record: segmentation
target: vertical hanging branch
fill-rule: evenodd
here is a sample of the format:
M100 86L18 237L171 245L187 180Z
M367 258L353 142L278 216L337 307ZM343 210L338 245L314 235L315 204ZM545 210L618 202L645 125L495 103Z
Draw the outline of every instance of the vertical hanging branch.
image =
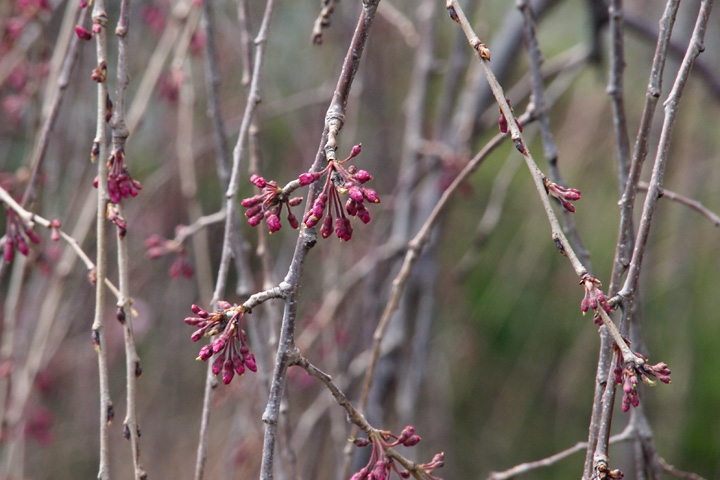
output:
M617 294L617 301L621 302L624 312L631 312L638 285L639 277L652 221L660 195L665 170L669 157L670 141L677 115L678 106L694 60L704 50L703 41L713 4L713 0L702 0L691 39L669 95L664 104L665 114L650 182L644 204L639 227L635 239L633 253L628 273L622 288ZM608 444L612 410L612 405L604 405L600 425L600 429L593 459L593 472L599 472L608 468ZM608 390L612 389L614 394L615 384L611 380L613 375L611 371L608 376L609 379L603 401L606 404L612 395Z
M137 419L137 379L142 373L139 357L135 348L132 319L132 312L129 281L129 255L125 228L118 224L118 249L117 256L120 294L117 304L116 317L123 327L126 362L126 395L127 409L124 421L124 437L130 441L135 480L145 479L146 474L140 463L140 450L139 443L140 429ZM127 69L130 0L121 0L120 15L115 33L118 38L118 54L115 104L110 123L112 134L112 147L111 160L114 170L122 167L124 163L126 141L129 134L125 119L125 92L129 77ZM119 201L116 205L118 218L125 219L124 206ZM112 105L108 97L106 108L111 109ZM130 175L123 168L120 175ZM136 181L132 188L139 186Z
M626 65L624 57L624 41L623 18L622 0L611 0L609 10L611 44L610 55L610 77L607 91L612 100L613 122L618 162L618 182L621 193L624 189L628 177L630 166L630 150L625 110L624 89L623 85L624 71Z
M97 248L96 271L94 280L96 287L96 296L94 319L92 327L92 340L98 355L100 399L100 459L98 479L109 480L109 426L115 416L109 389L107 358L105 347L105 324L103 313L105 302L105 287L107 254L106 247L107 226L106 221L106 209L109 196L107 185L108 172L105 160L107 156L106 103L108 92L106 83L107 73L107 37L106 28L108 22L104 0L95 0L92 15L96 44L97 65L92 74L92 79L98 83L97 92L97 106L96 135L92 145L91 157L98 167L98 189L96 238Z
M288 288L273 376L270 394L263 417L265 428L262 461L260 475L261 480L269 480L273 478L274 449L277 437L278 422L288 366L295 351L295 327L299 289L306 255L316 242L317 234L315 228L307 228L300 231L289 270L281 286ZM380 0L363 0L363 7L344 61L331 102L326 114L324 130L311 172L318 172L324 168L326 162L336 158L337 136L343 125L347 102L354 77L357 71L370 29ZM313 182L309 189L306 206L306 213L310 211L319 185Z
M664 12L659 22L659 33L641 120L628 173L620 202L620 219L614 260L609 289L609 294L613 296L620 286L624 274L630 262L634 239L634 227L633 214L638 182L648 150L648 138L656 106L662 90L662 76L671 35L680 0L668 0ZM614 381L608 374L612 367L612 350L601 345L589 433L583 479L589 479L592 474L593 458L601 425L601 411L603 407L603 392L606 388L608 380ZM628 308L622 310L629 312Z
M247 101L235 147L233 151L233 164L227 187L225 206L225 226L221 258L211 305L215 306L224 294L226 288L230 262L234 255L233 248L236 238L237 227L236 200L239 182L241 161L243 157L249 129L255 111L260 101L260 79L267 40L267 34L275 4L274 0L267 0L262 23L255 39L256 53ZM211 397L215 380L211 369L212 365L208 364L199 439L194 478L198 480L203 478L207 452L208 431Z

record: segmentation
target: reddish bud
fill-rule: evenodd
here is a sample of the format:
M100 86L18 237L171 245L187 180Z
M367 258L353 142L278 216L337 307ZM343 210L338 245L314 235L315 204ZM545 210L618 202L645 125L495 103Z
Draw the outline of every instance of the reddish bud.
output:
M227 310L233 307L232 306L229 302L228 302L224 300L220 300L219 302L218 300L218 308L221 310Z
M267 184L264 178L258 175L254 174L250 177L251 184L252 183L259 188L264 188Z
M218 356L213 363L211 368L214 375L218 375L222 369L224 361L224 357L222 356Z
M277 215L273 214L271 214L266 217L266 221L269 229L269 231L271 234L280 230L282 226L280 221Z
M252 371L253 372L257 372L257 366L255 358L253 354L249 352L243 359L244 363L248 370Z
M319 172L307 172L302 174L298 177L299 182L301 186L305 186L309 185L321 177Z
M363 170L359 170L354 176L355 180L356 180L360 183L365 183L368 181L373 179L372 175L370 175L367 171Z
M332 226L333 220L332 216L328 215L323 222L320 233L323 238L328 238L332 233ZM307 221L306 224L307 226Z
M88 30L81 26L77 25L75 28L75 32L80 39L83 40L91 40L92 38L92 34Z

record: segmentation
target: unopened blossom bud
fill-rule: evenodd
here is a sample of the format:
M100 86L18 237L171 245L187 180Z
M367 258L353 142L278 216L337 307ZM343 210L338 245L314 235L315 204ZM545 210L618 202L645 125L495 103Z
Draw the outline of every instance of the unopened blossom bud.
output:
M271 234L280 230L282 226L280 221L277 215L270 213L272 214L266 215L266 220L269 230Z
M410 436L408 439L401 443L405 446L410 447L416 445L421 441L421 437L420 436L415 434L415 435Z
M365 199L372 203L380 203L380 199L377 194L374 190L363 186L362 191L363 195Z
M246 208L257 206L261 203L263 199L263 195L254 195L254 196L247 198L246 198L241 201L241 205ZM246 211L246 216L250 216Z
M243 359L244 363L248 370L252 371L253 372L257 372L257 366L254 354L250 353L243 357Z
M299 224L296 216L291 212L289 212L287 218L288 222L293 229L297 229L299 228Z
M14 257L14 241L11 235L6 235L5 241L4 258L7 263L11 263Z
M369 211L365 208L364 204L360 204L358 207L357 213L357 217L365 224L369 223L371 219Z
M370 440L367 438L356 438L353 440L353 444L358 447L365 447L371 444Z
M233 362L233 367L235 371L238 376L242 376L244 374L245 370L245 366L243 360L241 356L236 354L237 355L234 355L232 360Z
M98 34L101 32L102 28L102 27L100 24L96 23L94 25L93 23L92 29L93 33Z
M210 346L211 345L207 345L203 347L202 347L198 355L198 359L205 361L212 357L212 350Z
M331 215L328 215L323 222L320 232L322 237L324 238L328 238L332 233L332 229L333 219Z
M211 344L213 353L216 354L225 348L226 344L226 339L222 336L218 338Z
M228 302L224 300L219 300L218 303L218 308L221 310L227 310L233 307L232 306L229 302Z
M222 370L224 362L224 357L222 356L218 356L213 363L211 368L212 372L214 375L218 375Z
M368 475L369 471L367 467L363 467L360 471L356 472L350 479L351 480L364 480L368 478Z
M503 115L501 115L498 120L498 126L501 133L507 133L508 129L508 123L506 117Z
M31 228L24 227L24 231L29 240L33 243L38 244L40 243L40 238L38 234Z
M248 218L254 217L259 214L262 210L262 206L261 204L257 204L253 206L252 206L245 211L245 216Z
M363 193L360 189L360 188L355 186L351 186L348 190L348 194L351 199L356 201L357 202L362 202L364 201L364 197Z
M81 26L77 25L75 28L75 32L80 39L85 40L91 40L92 38L92 34L88 30Z
M290 207L294 207L299 205L302 203L303 199L302 197L293 197L288 200L288 204Z
M349 159L355 157L361 153L361 144L358 144L354 146L353 147L350 154Z
M263 188L265 187L267 182L266 182L264 178L258 175L254 174L250 177L250 182L252 183L259 188Z
M358 209L358 202L357 202L351 198L349 198L346 203L346 210L348 214L352 216L356 216Z
M29 247L26 242L22 236L18 235L15 240L16 246L18 250L22 255L27 256L29 253Z
M308 172L301 174L298 178L299 182L301 186L305 186L309 185L320 178L321 174L318 172Z
M363 170L359 170L354 176L355 179L360 183L365 183L373 179L372 175L370 175L367 171Z
M248 223L253 227L259 225L264 217L263 213L261 212L248 219Z
M59 219L53 219L50 223L50 227L52 232L51 235L51 240L54 241L58 241L60 237L59 230L61 226L61 223Z
M231 359L227 359L223 366L223 383L227 385L231 382L234 376L235 372L234 373L233 363Z

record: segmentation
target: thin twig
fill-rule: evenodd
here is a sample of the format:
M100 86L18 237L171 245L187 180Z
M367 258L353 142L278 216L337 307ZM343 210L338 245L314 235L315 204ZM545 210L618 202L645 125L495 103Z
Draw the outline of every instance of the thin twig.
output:
M611 98L618 167L618 182L621 194L623 192L627 181L630 167L630 149L624 99L623 76L625 67L623 17L622 0L611 0L609 8L609 21L611 42L610 57L610 76L607 91Z
M338 404L346 411L348 420L364 432L371 438L381 435L382 431L373 427L368 422L360 411L352 405L343 392L339 389L330 376L316 367L300 354L296 348L288 353L288 357L289 365L298 366L302 368L310 375L320 380L328 389L335 399ZM384 448L385 454L400 464L415 478L421 480L428 477L421 466L411 461L392 448Z
M373 345L371 351L370 358L363 384L363 388L358 406L362 412L366 407L368 398L379 356L381 343L392 315L398 307L401 295L410 273L424 246L428 241L435 223L439 218L449 200L458 188L467 178L508 135L502 134L497 134L476 154L445 191L428 218L415 236L409 243L403 262L397 275L393 281L390 296L373 336Z
M690 43L684 59L677 73L672 90L664 104L665 116L649 185L634 246L632 259L625 282L617 297L622 302L623 312L631 312L637 289L643 257L646 249L650 228L660 195L666 165L669 159L669 145L677 115L678 106L694 60L703 50L703 39L714 0L702 0ZM594 471L601 464L608 465L608 447L607 442L612 406L603 411L597 443L593 457ZM612 369L608 370L608 383L603 401L608 402L610 395L608 390L616 390L612 378ZM606 316L602 310L603 322L607 325ZM617 344L622 349L623 345Z
M280 404L283 395L290 353L294 348L296 314L300 282L307 254L316 242L317 234L314 228L300 230L292 261L285 280L291 287L285 302L285 308L271 386L271 392L262 418L265 425L265 434L260 478L264 480L272 479L272 469L277 432ZM337 136L344 123L347 102L355 74L357 72L364 48L379 0L364 0L362 10L346 55L331 103L326 114L325 125L317 153L311 171L320 171L328 161L334 159L337 146ZM310 186L307 198L307 210L312 204L318 187L315 183Z
M613 267L609 284L609 294L613 296L620 286L622 278L630 262L630 258L634 243L634 223L633 214L638 182L648 150L649 133L657 102L662 91L662 77L671 35L680 0L668 0L665 10L659 22L659 33L642 115L633 151L630 167L620 202L620 219ZM601 424L603 392L608 388L615 388L614 382L608 386L606 382L608 378L607 372L612 368L611 358L613 353L606 338L607 330L601 329L601 344L594 398L583 479L588 479L592 476L593 459ZM623 314L627 319L630 309L623 309Z
M704 206L701 202L664 188L659 189L659 195L664 198L671 200L688 207L696 211L710 220L715 227L720 227L720 216ZM638 190L643 191L648 191L650 185L646 182L638 182Z
M224 294L226 287L230 263L233 256L233 247L237 233L236 198L239 183L240 167L244 152L248 131L253 116L260 99L259 89L265 49L267 41L267 34L274 7L274 0L268 0L261 25L255 40L256 54L251 82L246 105L237 141L233 153L233 165L226 192L225 227L221 259L211 303L214 307ZM208 361L208 366L198 447L195 470L195 480L202 480L204 473L204 468L207 457L208 430L212 388L214 381L211 370L211 365Z
M704 477L692 472L686 472L678 469L669 463L661 457L658 459L663 470L674 477L679 478L694 480L705 480Z
M119 284L121 295L117 302L117 318L123 325L126 367L126 415L124 421L124 435L130 442L135 480L143 480L147 475L140 462L140 448L139 444L140 430L137 417L137 380L142 371L134 340L130 291L129 256L127 235L117 235L118 246L117 255ZM129 80L128 63L128 38L130 11L130 0L121 0L120 13L115 33L118 39L117 77L114 112L110 123L112 134L112 154L118 161L125 156L127 138L129 134L125 121L125 91ZM118 204L118 216L126 218L124 205Z
M535 461L522 463L501 472L493 472L488 476L487 480L509 480L528 473L539 468L549 467L576 453L586 449L588 445L587 442L577 442L574 446L543 459ZM632 428L625 428L622 433L617 434L610 438L610 443L613 444L623 442L630 441L634 438L635 434Z
M96 271L96 296L94 320L92 326L92 340L97 352L98 358L100 401L100 444L98 480L110 480L109 435L109 426L114 416L114 411L109 389L107 354L105 346L105 321L104 317L105 299L105 290L103 286L106 276L107 248L107 237L106 207L109 196L107 186L108 171L106 163L107 152L106 111L106 102L108 91L105 79L107 75L107 27L108 21L104 0L95 0L92 14L93 26L99 30L95 33L97 58L96 77L98 79L96 133L92 149L93 160L97 162L98 170L98 188L96 238L97 248Z
M664 102L665 116L652 173L635 242L632 258L624 285L618 294L623 301L629 298L631 303L636 290L653 216L660 196L665 169L669 156L669 149L672 133L677 116L678 106L694 60L704 49L703 43L705 32L714 0L703 0L686 54L680 67L673 86L666 101Z
M22 208L20 204L14 200L10 194L0 186L0 200L16 213L27 227L32 228L35 223L49 229L54 228L54 222ZM76 253L86 267L90 274L95 275L96 266L74 237L60 228L55 228L59 235ZM118 288L107 278L105 278L105 284L115 297L119 299L120 295Z

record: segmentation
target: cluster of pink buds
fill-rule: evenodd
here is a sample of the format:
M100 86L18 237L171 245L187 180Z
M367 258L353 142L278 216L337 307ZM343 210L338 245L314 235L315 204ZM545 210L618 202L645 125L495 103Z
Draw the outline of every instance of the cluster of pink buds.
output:
M581 310L583 315L590 309L597 311L598 305L599 306L608 313L612 310L603 292L600 288L602 284L595 276L585 273L579 283L584 286L585 291L585 295L581 303Z
M188 258L187 251L184 245L174 240L166 239L157 234L153 234L145 240L146 253L146 257L150 259L156 259L173 253L175 257L169 268L168 273L171 279L176 279L182 276L186 278L192 278L194 275L194 269Z
M507 133L509 125L507 119L503 113L501 108L499 109L500 115L498 122L499 129L501 133ZM512 112L514 116L514 111L511 105L510 99L506 98L507 103L510 108L511 114ZM522 126L516 118L515 121L518 128L521 133L523 130Z
M322 238L327 238L333 233L333 211L336 216L334 223L335 233L342 240L347 241L351 239L353 231L349 218L345 217L345 211L351 216L357 216L365 225L371 220L369 212L365 206L364 201L372 203L380 203L380 198L374 190L363 185L373 178L366 170L358 170L353 166L346 168L342 165L361 153L361 145L355 145L347 158L341 161L330 160L325 168L319 172L307 172L299 176L299 181L302 186L311 184L327 174L326 182L321 192L315 200L311 209L306 215L303 221L307 228L315 227L326 214L320 230ZM344 206L340 195L348 194L348 199Z
M653 386L657 383L649 377L655 377L660 381L667 384L671 383L670 376L671 372L664 361L654 365L648 365L645 357L637 352L633 352L638 357L644 361L640 366L633 362L629 362L623 367L625 363L622 354L618 352L617 361L614 371L616 384L622 384L624 393L622 401L622 411L627 412L631 405L636 408L639 404L640 400L637 388L639 379L644 383Z
M564 187L552 182L547 178L544 179L544 184L547 194L556 198L567 211L574 213L575 211L575 206L570 202L579 200L581 196L581 192L577 189Z
M352 476L349 480L386 480L393 471L401 478L406 479L411 477L411 473L398 465L386 453L387 448L399 446L411 447L417 445L422 438L416 434L413 426L406 426L398 437L387 431L382 431L368 438L357 438L352 441L357 447L365 447L372 444L372 451L368 464ZM417 465L417 470L424 474L423 478L440 480L431 475L434 470L444 466L444 453L438 453L433 458L431 462Z
M267 181L263 178L255 174L251 176L250 180L254 185L262 190L261 193L248 198L243 199L241 203L243 207L247 208L245 215L248 219L248 223L252 226L256 226L265 218L270 234L279 231L282 227L280 216L283 206L286 205L288 211L287 220L292 228L297 229L299 226L297 219L290 208L299 205L302 201L302 197L295 197L291 198L287 196L275 181Z
M257 372L257 365L254 355L250 352L246 342L246 334L241 327L241 320L246 310L241 306L232 306L228 301L218 301L218 311L211 313L206 312L196 305L192 305L191 310L197 316L185 318L185 323L199 328L192 334L191 339L195 342L206 336L218 335L210 344L203 347L198 354L198 360L206 361L214 355L218 355L212 364L213 374L217 375L222 371L222 379L224 384L229 384L236 374L242 376L247 369L253 372Z
M22 255L27 256L30 250L28 244L28 240L33 243L40 244L40 236L34 231L32 227L25 224L15 211L8 209L6 210L7 222L7 227L5 236L4 255L5 261L9 263L13 261L15 249L17 249Z
M107 182L109 195L111 203L118 204L124 198L134 197L138 195L138 191L142 189L140 182L132 178L125 164L124 158L124 154L122 150L116 150L110 157L107 163L108 171L108 178ZM97 189L98 186L98 177L95 177L93 184Z

